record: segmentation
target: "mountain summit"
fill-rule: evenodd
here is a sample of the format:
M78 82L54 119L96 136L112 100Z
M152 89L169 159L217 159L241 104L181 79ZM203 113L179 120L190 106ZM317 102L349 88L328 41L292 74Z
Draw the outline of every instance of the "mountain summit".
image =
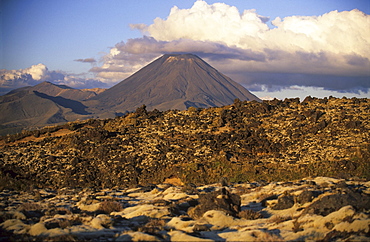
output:
M133 111L138 107L145 104L149 110L155 109L162 110L175 109L184 110L191 106L203 108L209 107L229 105L237 98L241 100L260 100L239 84L219 72L197 56L192 54L166 54L157 59L141 69L126 79L109 89L93 98L93 100L99 101L98 109L110 110L119 113L129 111Z

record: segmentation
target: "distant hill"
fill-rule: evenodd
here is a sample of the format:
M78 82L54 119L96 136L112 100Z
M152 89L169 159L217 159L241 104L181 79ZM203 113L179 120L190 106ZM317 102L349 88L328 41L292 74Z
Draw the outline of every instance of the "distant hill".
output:
M74 100L81 101L91 98L104 91L105 89L98 88L90 89L75 89L65 85L58 85L48 82L43 82L39 84L34 86L25 87L11 91L10 93L14 93L15 92L28 90L31 91L35 91L46 94L47 95L55 97L61 97Z
M109 89L90 99L98 101L97 110L110 110L119 113L123 113L127 111L133 111L138 107L145 104L148 110L158 109L162 111L172 109L184 110L192 106L202 108L229 105L237 98L243 101L260 100L239 84L235 82L212 67L196 55L188 54L166 54L146 66L126 79Z
M80 119L86 119L94 116L86 110L87 106L82 103L82 101L97 95L95 91L74 89L63 85L56 85L48 82L44 82L32 87L26 87L14 90L3 96L0 96L0 135L18 132L25 128L34 128L43 127L47 125L57 124Z

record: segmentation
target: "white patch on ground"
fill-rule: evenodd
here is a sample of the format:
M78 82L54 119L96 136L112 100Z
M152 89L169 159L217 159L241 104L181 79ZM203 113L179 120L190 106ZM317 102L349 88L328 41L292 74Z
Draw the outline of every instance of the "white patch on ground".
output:
M160 218L164 216L169 214L169 212L167 208L151 205L138 205L133 207L129 207L119 212L112 212L111 215L120 215L125 218L129 219L141 216L147 216L151 218Z
M190 233L193 232L193 226L195 225L196 221L192 220L188 221L182 221L181 218L177 217L173 217L167 224L167 225L170 229L174 229L179 230Z
M160 241L159 239L152 235L147 234L140 232L128 232L122 234L114 240L117 241Z
M198 242L196 241L203 242L212 242L215 240L209 239L205 239L189 235L183 232L179 231L171 231L167 233L171 236L171 241L191 241Z

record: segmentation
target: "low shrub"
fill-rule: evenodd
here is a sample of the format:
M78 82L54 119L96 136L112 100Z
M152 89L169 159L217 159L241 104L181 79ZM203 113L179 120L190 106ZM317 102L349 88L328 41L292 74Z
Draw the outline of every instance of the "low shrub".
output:
M253 210L247 209L248 210L244 210L240 212L239 212L238 216L245 219L250 220L254 220L258 219L263 218L262 214L259 212Z
M98 210L103 213L110 214L112 212L117 212L122 210L122 204L116 201L103 201L100 205Z

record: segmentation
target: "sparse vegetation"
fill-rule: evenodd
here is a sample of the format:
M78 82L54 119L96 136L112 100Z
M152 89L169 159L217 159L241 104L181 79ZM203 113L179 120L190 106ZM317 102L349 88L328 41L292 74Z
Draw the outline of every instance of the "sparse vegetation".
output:
M244 211L239 212L238 216L245 219L252 220L263 218L262 214L259 212L249 209L245 210L242 210Z
M37 203L31 202L27 202L22 204L21 204L18 209L21 211L34 211L38 210L41 211L43 209L41 205Z
M278 224L283 222L291 220L293 218L290 216L285 216L275 215L273 216L269 219L270 224L271 223L275 223Z
M296 219L294 220L293 221L293 226L292 228L295 233L300 232L298 231L303 231L303 228L301 226L302 224Z
M157 234L161 231L163 231L166 224L166 221L163 219L150 219L150 221L144 225L145 226L139 228L138 231L140 232L152 234Z
M102 202L101 202L98 210L103 213L110 214L112 212L117 212L122 210L122 206L119 202L115 201L104 201Z

